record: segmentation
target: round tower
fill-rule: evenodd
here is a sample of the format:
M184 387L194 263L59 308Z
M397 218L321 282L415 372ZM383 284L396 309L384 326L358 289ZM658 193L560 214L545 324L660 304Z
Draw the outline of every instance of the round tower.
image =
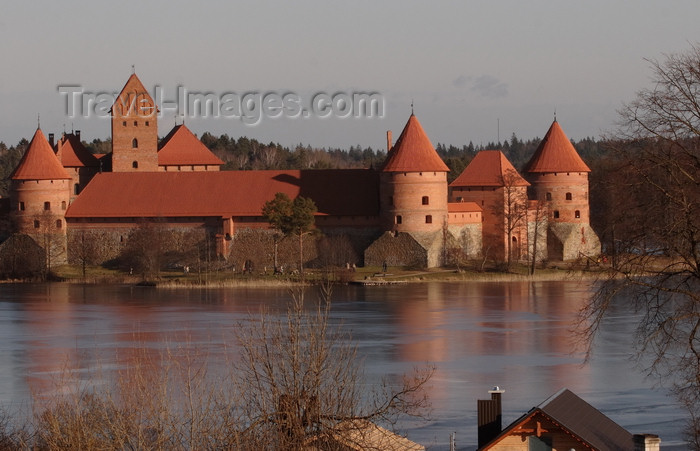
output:
M59 161L41 130L37 129L24 155L10 177L11 182L10 187L11 218L15 232L30 235L46 252L48 268L55 263L62 263L66 261L66 232L65 213L69 203L71 178Z
M550 223L589 224L589 207L588 176L590 169L582 160L555 119L535 153L525 168L526 176L531 184L537 200L548 203Z
M380 209L383 229L388 231L403 232L434 232L442 229L447 219L447 173L449 169L436 152L416 117L412 114L396 143L389 151L380 173Z

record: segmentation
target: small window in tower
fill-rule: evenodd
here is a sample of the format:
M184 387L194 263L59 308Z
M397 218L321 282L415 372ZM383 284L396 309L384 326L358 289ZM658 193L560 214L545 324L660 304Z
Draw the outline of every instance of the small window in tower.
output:
M34 228L38 229L40 227L40 223L39 220L34 220Z
M50 206L50 202L46 201L45 203L44 201L44 210L46 211L50 211L51 207Z
M149 126L149 124L150 126L149 121L145 121L145 126Z
M122 125L125 126L127 125L127 122L125 121L123 121Z
M66 203L67 202L63 201L61 203L61 208L62 210L66 210Z
M138 141L135 137L132 141L132 148L138 148Z
M19 209L20 211L24 211L25 209L25 203L23 202L19 202Z
M422 205L429 205L429 196L422 196Z
M402 217L401 215L397 215L395 218L395 223L398 224L402 224Z
M551 201L552 199L552 194L551 192L547 192L545 198L546 196L546 201Z
M559 211L557 210L556 209L553 213L554 218L559 218L560 214L559 216Z
M138 161L133 161L132 164L132 168L137 169L138 169Z
M56 227L57 229L61 229L62 227L62 222L59 218L57 221L56 219Z
M134 121L133 124L134 126L138 126L138 122L136 121Z
M79 184L75 184L74 187L74 194L79 194L80 190L80 186Z
M426 215L425 219L425 223L427 224L431 224L432 222L432 215Z
M566 194L566 200L572 200L572 193L568 192Z
M575 218L579 219L581 217L580 212L581 211L577 210L575 212Z

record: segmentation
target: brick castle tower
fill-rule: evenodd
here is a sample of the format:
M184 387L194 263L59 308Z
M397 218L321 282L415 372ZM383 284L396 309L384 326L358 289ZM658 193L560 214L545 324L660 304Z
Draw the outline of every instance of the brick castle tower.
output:
M589 190L588 175L591 170L580 157L571 143L555 119L535 153L525 167L526 176L532 185L535 198L548 205L549 216L548 251L550 258L560 260L576 259L584 255L596 255L600 253L600 241L589 225Z
M447 173L449 169L438 155L415 115L411 115L395 145L390 149L380 173L380 212L382 227L385 231L402 232L434 232L442 229L447 219Z
M158 141L157 108L152 98L136 75L132 74L121 91L111 109L112 119L112 172L158 172Z
M64 263L66 259L67 238L65 218L65 214L70 198L71 177L61 164L42 131L38 128L18 165L10 176L10 200L11 210L10 217L15 231L30 236L47 251L47 268L56 263Z

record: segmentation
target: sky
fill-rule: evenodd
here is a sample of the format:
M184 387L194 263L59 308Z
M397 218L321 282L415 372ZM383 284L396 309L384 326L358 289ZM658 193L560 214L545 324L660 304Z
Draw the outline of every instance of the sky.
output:
M696 0L575 1L507 0L414 2L397 0L336 2L324 1L118 1L39 0L28 2L4 2L0 8L0 140L11 146L23 137L30 138L39 123L45 134L80 129L84 140L110 137L110 125L103 108L124 85L133 69L153 97L158 90L163 101L158 129L161 136L182 121L199 136L206 131L291 146L301 143L317 147L385 147L387 129L397 137L413 110L433 144L478 145L510 138L514 134L521 139L542 138L555 116L570 139L596 138L614 129L618 109L641 89L651 87L650 59L663 60L665 54L683 52L700 40L700 3ZM205 116L192 108L183 116L177 100L178 89L185 100L208 94L216 106ZM375 108L368 114L361 104L343 103L355 95L372 95Z

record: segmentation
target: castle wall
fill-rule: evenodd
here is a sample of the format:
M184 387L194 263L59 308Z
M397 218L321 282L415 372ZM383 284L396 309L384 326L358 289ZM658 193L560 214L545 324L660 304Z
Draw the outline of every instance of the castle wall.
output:
M563 173L535 173L528 176L537 200L547 202L549 207L549 222L554 223L568 223L589 224L590 213L589 209L588 172Z
M208 172L219 171L220 169L219 165L162 165L158 167L158 172Z

